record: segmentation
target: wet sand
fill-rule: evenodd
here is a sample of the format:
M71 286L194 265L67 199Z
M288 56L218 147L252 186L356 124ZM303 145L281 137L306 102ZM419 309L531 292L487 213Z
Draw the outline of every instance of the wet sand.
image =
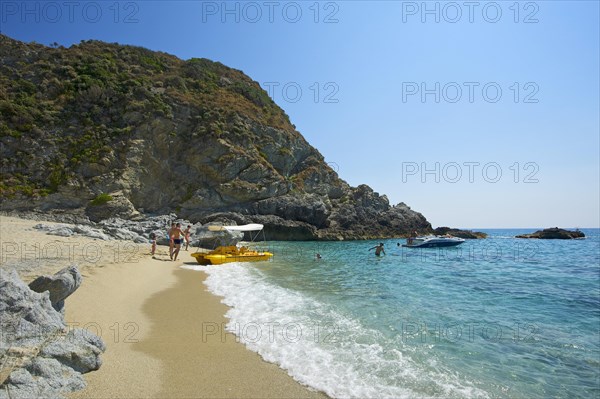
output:
M180 269L181 262L170 262L164 254L161 260L146 260L133 265L116 265L96 273L67 301L67 319L80 325L100 326L108 348L103 357L104 365L97 371L87 375L88 389L70 396L74 398L104 397L133 398L145 397L166 398L274 398L325 397L320 393L309 390L295 381L276 365L268 363L236 341L233 335L224 332L226 306L220 303L220 299L208 292L203 284L206 275L202 272ZM184 251L183 258L190 254Z

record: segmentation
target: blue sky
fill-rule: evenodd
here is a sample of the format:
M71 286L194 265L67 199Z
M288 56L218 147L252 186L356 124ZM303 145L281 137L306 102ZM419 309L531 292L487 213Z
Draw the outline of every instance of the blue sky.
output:
M434 226L473 227L600 227L599 3L595 1L476 2L344 1L258 1L254 2L220 1L90 1L58 2L0 0L0 30L18 40L69 45L90 39L138 45L176 55L181 58L205 57L241 70L260 83L287 113L297 128L350 185L367 184L394 203L403 202L423 213Z

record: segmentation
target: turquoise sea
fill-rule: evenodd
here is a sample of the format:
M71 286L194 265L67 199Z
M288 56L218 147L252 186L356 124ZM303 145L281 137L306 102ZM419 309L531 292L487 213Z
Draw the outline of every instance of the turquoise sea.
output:
M539 398L600 398L600 229L582 229L588 238L581 240L520 240L512 237L537 229L511 230L484 230L490 238L469 241L458 247L447 249L407 249L396 246L399 240L385 240L386 255L378 258L368 250L376 241L330 242L271 242L267 247L276 254L271 262L201 267L209 274L206 283L210 291L221 296L230 307L228 328L250 349L257 352L266 360L277 364L302 383L336 397ZM321 260L314 259L317 252L323 256Z

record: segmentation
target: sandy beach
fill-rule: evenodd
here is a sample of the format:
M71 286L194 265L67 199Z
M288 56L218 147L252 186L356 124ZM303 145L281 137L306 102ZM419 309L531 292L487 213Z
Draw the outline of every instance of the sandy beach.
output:
M116 241L104 241L75 236L66 238L47 235L33 229L37 221L1 216L0 221L0 240L2 244L1 268L16 267L26 282L41 274L53 273L70 264L78 264L84 279L82 285L66 302L65 319L70 326L85 328L102 337L108 349L102 356L103 364L99 370L85 375L88 385L87 389L68 395L73 398L172 398L209 397L213 398L254 397L325 397L322 393L312 391L295 381L276 365L265 362L255 353L248 350L230 334L224 332L226 306L203 285L206 273L181 269L181 265L194 262L184 250L177 262L170 261L166 247L159 247L156 259L150 257L149 246Z

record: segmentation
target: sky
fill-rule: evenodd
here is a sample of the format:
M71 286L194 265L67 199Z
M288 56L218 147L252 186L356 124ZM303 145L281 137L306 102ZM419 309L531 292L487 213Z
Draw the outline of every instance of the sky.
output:
M182 59L207 58L241 70L263 86L309 142L321 152L329 164L351 185L367 184L394 204L403 202L426 217L434 225L467 228L600 227L600 28L599 1L416 1L0 1L0 32L18 40L67 46L91 39L135 45L176 55Z

